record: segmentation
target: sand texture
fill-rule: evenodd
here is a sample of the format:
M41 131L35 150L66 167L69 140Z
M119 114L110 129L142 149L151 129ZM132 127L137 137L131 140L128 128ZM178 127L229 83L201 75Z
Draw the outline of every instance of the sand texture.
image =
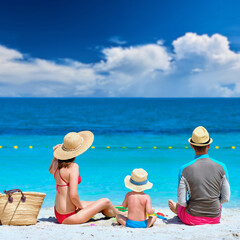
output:
M111 239L159 239L202 239L207 240L218 239L240 239L240 209L223 209L221 223L215 225L189 226L182 224L180 220L168 209L161 208L156 210L168 215L168 220L162 220L158 219L153 227L148 229L133 229L124 227L117 224L115 218L107 219L101 214L96 215L95 220L81 225L68 225L58 224L54 216L53 208L47 208L40 211L37 224L30 226L0 226L0 239L8 240L9 239L19 239L17 240L26 239L56 239L60 240L77 239L81 240L88 239L100 239L104 240ZM95 221L95 226L91 226L91 222Z

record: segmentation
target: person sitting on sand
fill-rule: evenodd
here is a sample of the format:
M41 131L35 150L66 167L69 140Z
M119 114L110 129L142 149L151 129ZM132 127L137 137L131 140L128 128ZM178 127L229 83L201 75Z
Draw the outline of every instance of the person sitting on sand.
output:
M133 169L131 176L126 176L124 181L126 187L133 191L127 193L124 200L122 204L123 207L128 207L128 217L123 216L122 214L118 214L116 218L119 223L127 227L136 228L148 228L152 226L155 222L157 217L156 216L150 217L146 220L146 213L150 215L150 214L154 214L154 210L151 206L151 201L150 196L144 193L143 190L151 189L153 184L147 180L148 173L143 169Z
M175 203L171 200L169 200L169 207L171 211L178 215L178 216L183 223L190 225L215 224L220 223L221 213L221 204L228 202L230 199L230 188L228 180L228 174L226 165L209 157L208 151L213 140L209 136L208 132L204 127L200 126L195 128L192 134L192 138L188 140L195 153L195 159L187 164L183 165L180 169L179 175L178 196L178 203Z
M80 201L78 193L78 185L81 181L78 164L74 163L75 157L76 157L86 151L92 144L94 137L93 133L89 131L83 131L78 133L74 132L68 133L64 138L63 144L56 145L53 149L54 151L54 156L50 165L49 172L54 175L57 191L55 201L55 215L59 223L68 224L78 224L86 222L99 212L101 212L105 215L109 217L113 217L117 215L118 211L112 204L109 199L105 198L93 202L87 201Z

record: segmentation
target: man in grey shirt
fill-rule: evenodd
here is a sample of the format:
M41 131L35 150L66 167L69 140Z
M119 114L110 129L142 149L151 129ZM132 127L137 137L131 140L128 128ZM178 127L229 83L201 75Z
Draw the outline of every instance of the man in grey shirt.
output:
M215 224L220 222L221 214L221 204L228 202L230 199L230 188L228 178L228 174L226 165L209 157L208 151L213 140L209 136L208 132L205 128L200 126L194 129L192 136L189 140L191 147L194 148L195 154L195 159L181 167L179 173L178 198L178 202L176 203L169 199L169 208L175 213L176 213L183 223L190 225Z

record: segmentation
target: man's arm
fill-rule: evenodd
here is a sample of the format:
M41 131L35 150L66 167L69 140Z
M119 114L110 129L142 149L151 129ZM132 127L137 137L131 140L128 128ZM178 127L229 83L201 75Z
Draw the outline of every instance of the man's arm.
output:
M187 192L188 190L185 178L182 175L179 182L178 191L178 202L181 206L186 207L187 207Z
M229 202L230 198L230 186L228 181L226 175L224 175L221 186L220 193L220 202L221 204Z

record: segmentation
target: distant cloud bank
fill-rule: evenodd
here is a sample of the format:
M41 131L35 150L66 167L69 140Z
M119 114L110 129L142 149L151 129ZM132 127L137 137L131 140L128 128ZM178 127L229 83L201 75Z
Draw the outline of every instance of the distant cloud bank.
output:
M102 49L103 59L99 62L87 64L69 59L61 61L52 61L30 57L16 50L0 45L0 96L48 97L158 97L240 97L240 53L231 51L227 37L217 34L211 36L205 35L198 35L195 33L186 33L185 35L173 41L171 50L164 46L164 41L160 40L155 43L137 46L123 47L126 42L116 37L110 40L119 46Z

